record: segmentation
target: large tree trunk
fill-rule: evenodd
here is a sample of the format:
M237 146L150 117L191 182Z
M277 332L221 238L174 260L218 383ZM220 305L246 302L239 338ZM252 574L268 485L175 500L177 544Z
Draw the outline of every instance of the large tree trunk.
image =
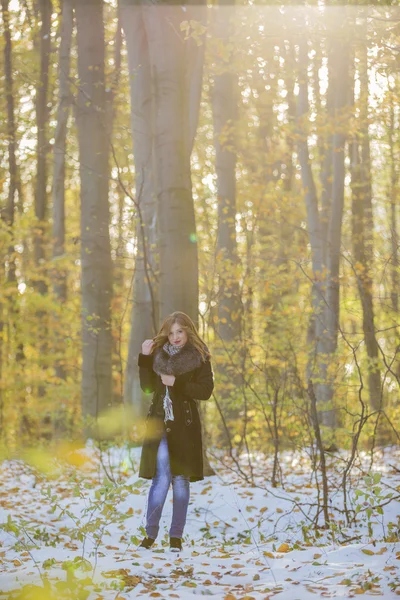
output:
M45 258L45 249L44 245L45 231L45 224L47 209L47 193L46 189L47 181L47 154L48 150L47 127L49 114L48 103L49 79L49 69L51 45L51 38L50 34L51 26L52 4L51 0L39 0L38 4L39 8L41 21L40 34L40 65L39 84L37 89L36 98L37 142L37 172L35 196L35 214L37 221L37 230L34 239L35 261L39 271ZM47 286L44 280L40 278L38 282L38 289L41 294L47 293Z
M299 46L299 72L298 129L299 133L298 152L306 203L308 228L312 257L313 281L312 297L313 309L308 334L308 340L312 347L307 372L307 378L319 377L319 382L316 387L321 423L333 428L336 422L335 413L331 404L334 388L328 372L328 366L336 349L339 324L339 274L344 195L344 150L345 138L343 126L340 121L345 106L348 101L348 43L345 24L338 23L329 53L329 82L327 104L328 114L332 103L335 113L335 129L332 141L332 154L329 141L322 155L322 205L319 211L317 194L310 160L305 119L308 112L308 86L307 67L308 63L307 40L301 40ZM329 183L331 160L332 162L332 184Z
M124 288L124 274L125 268L123 254L123 225L125 201L125 190L120 184L113 194L110 209L114 209L114 215L117 219L117 229L118 235L115 256L113 260L113 284L114 288L113 313L118 316L114 326L116 330L112 338L113 347L112 352L113 389L112 406L119 406L123 400L123 367L121 351L122 341L121 320L120 315L124 315L124 294L121 293ZM117 20L113 48L113 71L108 76L106 84L106 129L113 160L112 165L119 170L117 155L113 145L113 135L115 118L117 113L116 98L120 81L122 61L122 27L119 6L117 12ZM112 177L111 164L109 164L109 181ZM117 202L115 196L117 194Z
M5 82L5 90L7 109L7 137L9 176L8 191L8 196L6 206L0 210L1 218L9 232L11 242L8 248L8 262L9 266L7 275L4 265L2 265L0 279L4 290L6 288L6 278L9 284L14 286L16 278L15 267L13 237L14 216L15 212L15 198L17 190L17 181L18 177L16 155L16 134L14 104L13 87L12 52L12 46L9 17L9 0L1 0L4 42L4 60ZM0 431L4 431L3 415L4 405L2 377L3 373L3 358L6 354L3 350L3 337L4 327L3 316L4 312L3 308L3 304L0 300ZM16 314L14 314L13 322L14 328Z
M238 115L238 96L237 77L231 70L223 68L223 64L217 63L217 73L214 77L214 85L212 93L212 102L214 122L215 168L217 179L218 210L217 250L218 277L219 281L218 304L218 333L223 342L230 343L240 338L242 309L239 290L239 284L237 274L238 260L236 232L236 154L234 147L235 122ZM232 17L232 8L224 2L220 2L215 11L215 35L222 43L226 44L230 41L231 29L229 22Z
M8 152L9 174L8 198L6 207L1 211L1 215L6 224L11 228L13 227L15 210L15 200L17 189L17 181L16 140L15 113L14 107L13 84L12 59L12 46L9 19L9 0L1 0L2 16L4 28L4 60L5 84L7 111L7 140ZM13 274L9 273L9 279L13 280L15 277L15 270L14 261L12 257L14 250L13 245L10 248L10 268Z
M68 122L72 98L71 97L69 78L70 74L70 60L73 24L73 8L71 0L63 0L61 19L61 36L58 61L59 101L57 111L57 123L54 138L53 177L52 197L53 201L53 256L55 260L64 254L65 230L65 170L66 164L65 160ZM67 292L65 272L56 268L54 275L54 291L61 302L65 301Z
M323 246L323 265L326 265L327 257L327 240L329 221L332 209L332 180L333 158L333 136L331 131L322 134L318 140L318 147L320 151L321 167L320 175L321 189L321 200L320 219L321 235ZM327 41L328 67L328 85L326 93L326 101L325 114L328 122L333 123L335 97L335 85L336 85L332 63L334 56L334 50L336 42L335 37L335 32L330 32ZM316 336L319 336L320 330L324 325L320 319L316 329ZM319 80L317 85L319 86Z
M69 79L71 47L73 27L73 8L71 0L64 0L62 5L61 26L61 37L59 51L59 71L58 75L59 83L59 101L57 111L57 123L54 136L53 179L52 195L53 203L53 259L54 263L53 278L54 291L61 305L65 302L67 295L66 271L57 264L58 257L62 257L65 252L64 244L65 240L65 169L66 163L65 158L66 152L67 130L71 104L71 96ZM65 369L60 361L56 365L56 373L58 377L64 379L66 374Z
M397 316L399 309L399 240L397 211L398 183L399 177L395 154L396 133L395 110L395 99L396 89L391 89L389 83L389 119L388 130L390 161L390 179L388 195L390 206L391 251L392 255L391 266L391 298L392 308Z
M95 418L110 405L112 397L112 343L110 313L110 306L112 291L112 269L109 232L108 179L108 164L109 142L107 135L104 63L104 43L103 4L102 0L92 0L88 2L77 2L76 7L77 39L78 43L78 69L80 84L77 103L77 119L80 159L81 197L81 243L83 344L82 361L82 410L85 417Z
M189 0L185 7L184 17L189 23L196 22L198 43L191 35L188 40L185 40L186 48L186 102L188 106L189 118L189 126L187 130L187 146L191 155L193 148L198 124L200 104L203 84L203 72L205 49L205 36L207 21L207 7L204 0Z
M362 47L359 67L360 71L360 126L359 131L350 145L352 185L352 234L355 269L363 314L363 327L364 337L368 358L367 370L368 374L370 406L372 410L378 410L381 404L381 377L378 363L379 351L375 333L373 299L372 292L373 282L371 277L373 253L373 226L372 203L371 171L368 124L368 98L369 94L368 83L367 41L366 36Z
M159 306L161 319L175 310L181 310L190 315L193 320L198 324L198 268L197 241L192 193L190 165L190 149L188 141L189 118L188 97L186 86L188 80L187 71L186 46L180 31L180 25L185 16L180 5L145 5L143 11L155 90L155 132L154 139L155 167L157 175L156 192L158 203L158 221L160 264Z
M215 169L217 181L218 213L216 254L216 269L218 276L218 313L217 330L218 334L217 347L221 357L219 367L221 383L220 392L224 416L228 432L232 420L236 420L243 407L240 389L242 380L239 359L242 312L242 307L238 276L239 257L237 251L236 228L236 174L235 125L238 115L238 101L239 97L237 77L225 62L216 57L216 70L212 92L215 156ZM222 0L213 12L215 20L214 24L215 36L225 46L231 42L232 28L231 24L233 8Z
M51 0L39 0L35 5L37 13L37 19L40 24L39 49L39 75L36 90L35 102L37 134L36 145L37 168L36 175L36 183L34 197L35 222L33 235L34 259L36 267L36 271L33 284L38 293L44 296L48 288L45 276L46 244L48 233L46 220L47 216L48 199L46 186L48 178L47 169L47 156L49 148L48 142L49 98L49 77L51 42L51 28L52 4ZM40 308L36 313L36 320L41 323L42 331L42 340L40 346L40 361L44 368L48 351L45 331L48 326L46 319L46 311ZM37 389L38 396L43 396L45 392L44 384L40 383Z
M157 201L155 193L155 179L153 138L154 134L154 92L148 44L141 5L121 6L121 20L127 44L131 94L131 124L134 154L136 195L135 199L137 219L136 239L137 249L133 285L133 297L128 357L125 375L124 398L125 403L132 407L136 416L143 418L147 410L148 402L140 387L137 363L143 340L156 334L159 324L158 289L158 279L156 275L158 268L157 218Z
M399 178L398 161L396 161L396 151L399 141L398 133L399 129L395 111L396 109L396 99L398 96L398 78L396 75L393 85L388 78L389 113L388 132L388 139L390 162L390 177L388 189L388 200L390 207L391 256L391 289L390 293L392 309L394 313L394 318L397 318L399 310L399 245L398 218L398 190ZM399 336L397 335L396 361L395 366L398 378L400 375L400 364L399 355L400 351Z
M314 368L313 364L316 352L316 333L317 323L321 318L324 302L322 286L323 282L324 250L324 242L322 238L321 222L318 205L318 198L311 163L308 142L306 118L308 114L308 81L307 72L308 66L307 39L302 39L299 45L298 69L299 75L299 89L297 111L297 121L298 141L297 150L301 171L302 182L305 193L305 200L307 216L308 232L311 248L313 280L312 287L312 312L308 329L307 341L312 347L310 354L311 358L308 370L308 377L310 377Z
M335 96L334 102L335 116L333 143L332 174L332 202L327 233L327 243L326 264L327 268L326 289L326 299L322 316L323 328L319 337L318 350L320 361L320 375L322 383L318 387L318 401L327 408L320 411L321 422L332 428L336 422L335 413L332 409L331 403L333 398L334 385L328 372L328 366L333 362L333 355L336 351L339 326L339 295L340 289L339 276L344 199L344 190L345 168L344 158L345 154L345 125L343 121L343 112L346 105L349 101L349 48L346 22L338 19L336 31L336 42L331 58Z

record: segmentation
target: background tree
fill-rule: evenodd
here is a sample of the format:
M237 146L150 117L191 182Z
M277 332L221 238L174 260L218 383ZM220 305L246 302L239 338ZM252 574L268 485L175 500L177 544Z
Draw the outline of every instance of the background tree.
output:
M106 125L106 105L104 65L105 61L103 11L103 0L96 0L92 2L78 4L75 8L77 29L79 89L77 100L77 121L80 157L81 199L81 244L83 344L82 353L82 407L83 415L95 418L110 405L112 397L112 383L111 354L112 348L110 307L112 292L112 272L109 231L108 178L109 144Z

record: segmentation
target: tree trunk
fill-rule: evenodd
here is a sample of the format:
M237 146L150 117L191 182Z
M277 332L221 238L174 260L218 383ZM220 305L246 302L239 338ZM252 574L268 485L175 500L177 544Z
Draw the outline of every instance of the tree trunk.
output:
M238 365L240 345L242 310L238 273L239 261L236 236L236 168L235 131L237 123L239 98L237 77L226 62L216 57L216 69L212 94L212 103L214 130L215 168L217 182L217 216L216 270L218 274L218 295L217 299L218 311L217 330L218 336L217 345L221 360L218 367L221 381L220 393L227 434L233 420L236 420L243 407L240 390L242 379ZM214 34L220 43L226 46L231 43L233 8L222 0L214 11Z
M368 82L367 41L366 36L362 47L359 67L360 71L360 128L350 146L351 155L352 195L352 234L354 258L355 262L354 266L362 306L364 339L368 357L368 367L369 397L371 410L378 410L381 404L381 377L378 363L379 351L375 333L373 299L372 292L373 282L371 277L373 252L373 240L372 236L373 228L371 177L371 171L368 124Z
M4 60L5 82L5 91L7 107L7 135L9 174L8 198L6 207L1 214L3 219L8 226L12 228L14 223L15 205L15 198L17 190L17 180L16 143L15 110L14 111L12 52L12 46L9 19L9 0L1 0L2 15L4 28ZM13 246L10 246L10 258L13 274L9 275L9 279L15 280L15 270L14 261L12 257L14 250Z
M127 45L131 93L131 124L135 166L136 206L137 221L136 238L137 249L133 285L133 297L128 357L125 375L124 402L133 408L135 416L144 419L148 406L148 402L140 387L139 375L137 363L143 340L156 334L159 324L158 284L157 202L155 191L154 149L153 145L154 133L154 83L152 76L148 44L143 17L143 8L139 5L121 6L121 19Z
M71 0L64 0L62 5L61 26L61 37L59 51L59 71L58 75L59 85L59 101L57 111L57 123L54 136L53 177L52 197L53 201L53 255L54 267L52 276L55 294L61 304L65 302L67 295L66 270L57 264L57 259L65 254L64 244L65 238L65 162L68 123L71 103L72 102L69 79L70 73L70 60L73 25L73 8ZM56 376L64 380L67 375L61 361L56 363Z
M332 362L337 346L337 341L339 326L339 295L340 289L339 276L344 199L345 157L345 125L343 121L344 108L349 101L349 53L346 22L338 21L336 31L337 38L334 50L331 55L335 96L334 102L335 116L333 143L332 174L332 203L327 234L327 258L326 299L323 312L323 328L318 345L318 352L320 359L320 375L322 382L318 387L318 401L328 408L320 411L321 423L332 428L336 424L335 413L330 405L333 398L334 388L328 370L328 365Z
M389 87L390 91L389 112L390 110L388 131L390 159L390 177L389 192L390 214L391 248L392 253L391 270L391 298L392 308L397 316L399 309L399 239L397 217L398 176L398 172L396 164L395 151L395 134L396 130L395 115L395 91Z
M9 18L9 0L1 0L2 20L3 20L4 50L5 90L7 108L7 136L8 154L9 174L8 195L6 207L0 211L1 218L9 232L11 242L8 249L8 260L9 266L7 275L5 265L2 265L1 272L1 279L3 290L6 288L6 279L8 279L8 283L15 283L15 271L14 248L12 241L15 209L15 197L17 189L16 135L13 88L12 45ZM4 400L3 393L4 387L2 379L3 375L3 357L7 355L5 350L3 354L4 338L3 340L4 326L3 316L4 314L3 303L0 299L0 431L4 431L3 415L4 409Z
M84 3L78 2L76 6L77 39L78 45L78 71L80 84L77 102L77 117L80 163L81 193L81 244L83 353L82 360L82 410L84 417L95 418L110 405L112 394L112 343L110 313L110 307L112 291L112 270L109 231L108 178L108 163L109 141L107 134L104 62L105 51L102 0L93 0ZM91 432L90 423L87 432Z
M333 136L330 130L326 133L321 135L318 145L320 149L321 165L321 172L320 176L321 188L321 201L320 220L321 234L323 245L323 265L326 265L327 257L327 240L329 221L332 209L332 179L333 157ZM325 114L328 122L332 123L334 114L335 90L336 82L332 65L334 58L334 50L336 42L335 37L335 33L330 32L327 41L328 65L328 85L326 95L326 103ZM319 327L317 326L316 334L318 337L323 322L319 319Z
M224 69L223 63L217 62L217 73L214 78L214 84L212 96L212 103L214 120L215 168L217 179L218 210L217 249L217 259L219 284L218 305L218 334L223 342L228 343L236 341L240 338L242 311L237 271L239 263L237 250L236 231L236 160L234 133L238 110L237 106L238 96L237 77L230 69ZM229 21L232 17L232 8L222 1L216 9L215 26L215 36L223 43L227 44L231 37L231 28Z
M64 254L65 228L65 160L67 131L71 102L72 102L69 79L70 73L70 60L73 24L73 8L71 0L63 0L61 20L61 37L59 51L59 71L58 75L59 85L59 101L57 111L57 123L54 136L53 179L52 197L53 201L53 256L55 260ZM64 271L56 269L54 275L54 290L56 295L61 302L66 301L66 275Z
M160 285L159 292L160 320L175 310L181 310L190 315L194 322L198 325L198 266L197 241L192 193L190 165L190 148L188 142L189 114L187 84L187 71L186 46L180 31L180 25L184 17L181 5L145 5L143 12L155 89L155 133L154 138L155 166L157 175L156 192L158 203L158 221L160 264Z
M312 289L312 313L308 329L307 341L312 347L310 355L315 360L316 329L318 320L320 320L324 305L323 288L324 245L322 236L317 193L311 163L308 145L307 126L306 120L308 112L308 81L307 72L308 64L307 39L302 39L299 45L298 71L299 81L299 89L297 111L297 123L298 141L297 150L301 171L302 184L305 191L305 200L307 216L308 232L311 248L313 278ZM308 370L308 377L312 375L313 367L311 361Z
M188 105L189 115L189 126L187 130L188 137L187 142L187 146L191 155L193 149L198 123L200 103L202 91L204 58L205 52L205 37L200 31L198 36L199 44L192 36L185 41L187 58L186 63L186 88L187 96L186 101ZM207 22L207 7L204 0L190 0L185 6L185 11L184 18L191 22L196 22L205 30Z
M40 71L39 84L37 89L36 98L37 140L37 173L35 197L35 214L37 221L34 242L35 261L39 271L43 268L42 264L45 259L45 247L44 243L45 235L45 225L47 209L47 193L46 189L47 181L47 154L48 150L47 127L49 115L48 104L49 78L49 70L51 46L51 26L52 4L51 0L39 0L38 4L39 8L41 21L40 34ZM38 290L41 294L45 294L47 290L47 285L43 279L39 279L38 284Z

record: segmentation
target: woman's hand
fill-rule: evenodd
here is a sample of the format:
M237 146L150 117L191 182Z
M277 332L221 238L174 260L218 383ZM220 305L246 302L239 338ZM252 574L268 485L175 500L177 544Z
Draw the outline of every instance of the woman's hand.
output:
M154 341L151 339L146 339L142 344L142 354L147 355L149 355L154 345Z
M175 380L175 376L173 375L171 375L161 374L162 383L168 386L172 386L174 384Z

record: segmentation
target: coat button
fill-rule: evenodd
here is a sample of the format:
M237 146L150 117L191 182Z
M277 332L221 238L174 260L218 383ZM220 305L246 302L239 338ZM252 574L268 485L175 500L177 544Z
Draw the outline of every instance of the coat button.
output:
M166 432L168 433L172 430L170 428L166 428Z
M186 410L187 413L189 413L189 410Z
M190 423L190 419L188 419L187 422L188 426Z

